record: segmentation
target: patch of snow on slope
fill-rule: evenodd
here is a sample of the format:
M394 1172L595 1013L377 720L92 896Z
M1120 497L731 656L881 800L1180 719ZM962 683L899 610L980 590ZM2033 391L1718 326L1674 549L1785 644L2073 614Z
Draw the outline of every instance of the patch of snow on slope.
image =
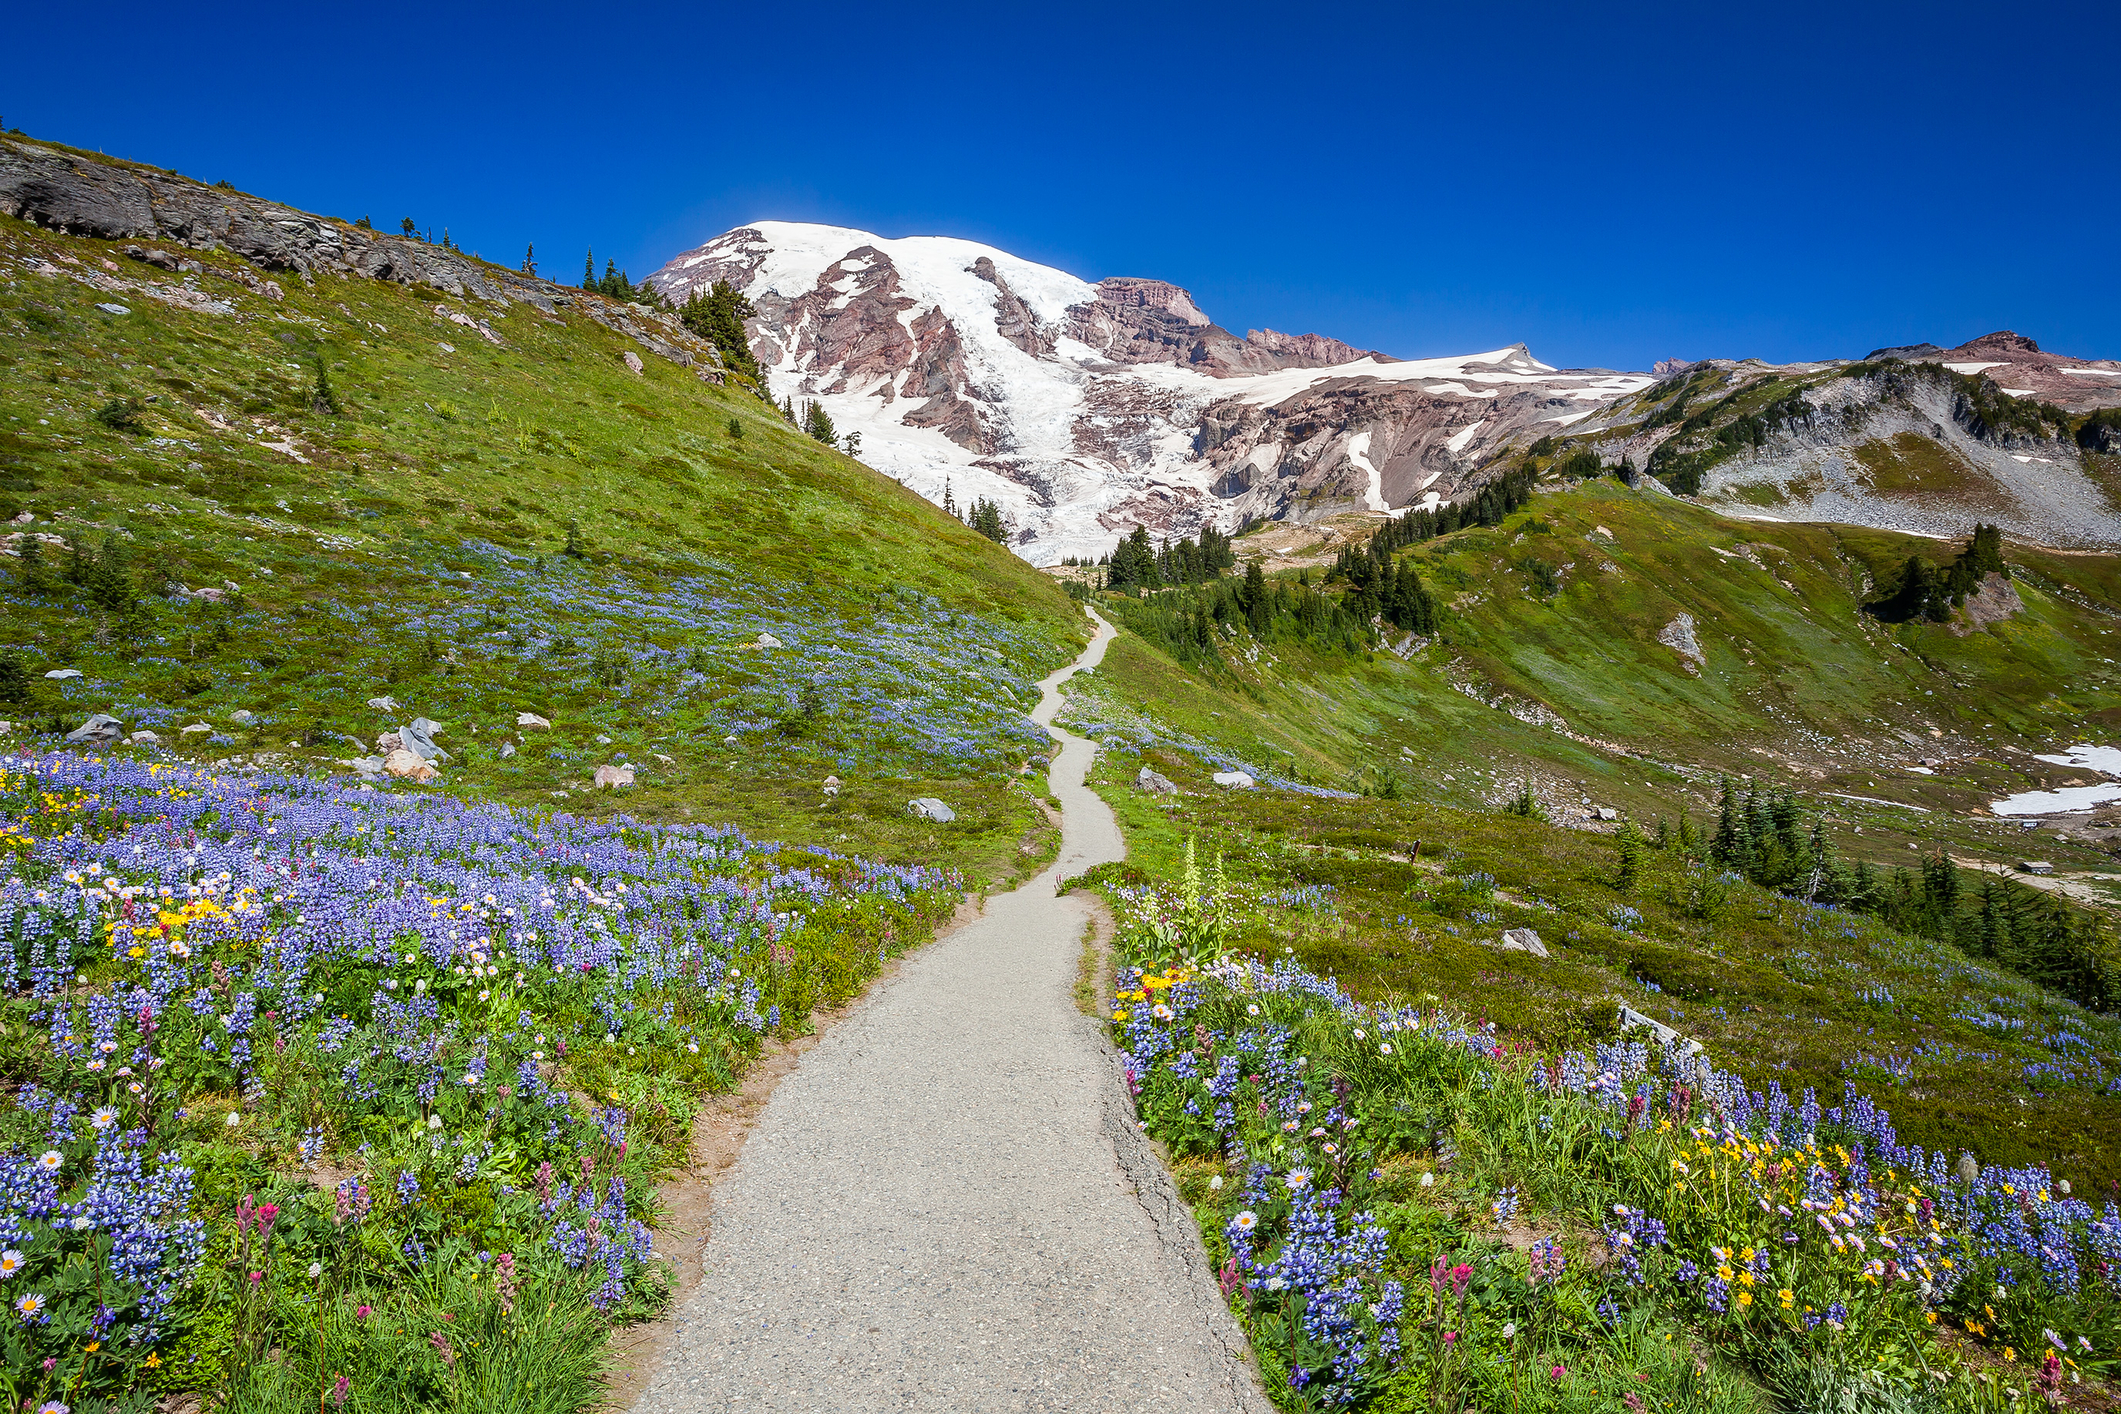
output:
M1988 369L2009 366L2003 362L1946 362L1942 366L1954 372L1970 376L1977 375Z
M1446 440L1446 445L1453 454L1460 453L1485 424L1487 419L1483 418L1454 434Z
M1351 437L1345 449L1348 458L1366 473L1364 504L1366 509L1381 512L1390 509L1381 491L1381 473L1369 459L1368 452L1372 436L1368 430Z

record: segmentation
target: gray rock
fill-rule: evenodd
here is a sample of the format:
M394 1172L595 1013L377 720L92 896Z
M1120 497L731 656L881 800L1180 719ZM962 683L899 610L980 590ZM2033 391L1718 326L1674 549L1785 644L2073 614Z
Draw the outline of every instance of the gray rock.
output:
M1691 664L1690 671L1695 671L1707 661L1695 632L1695 620L1691 614L1681 613L1657 634L1657 641L1678 653Z
M781 640L769 633L760 633L751 646L762 649L770 649L779 648L784 646Z
M498 755L502 758L509 758L514 756L518 753L514 742L504 742Z
M1529 928L1516 928L1505 931L1501 936L1503 950L1525 952L1542 959L1551 956L1536 932Z
M116 743L124 737L123 724L118 718L99 713L91 716L78 728L66 736L66 742L78 744L101 745Z
M255 714L248 709L238 709L230 714L230 721L238 725L248 725L257 719Z
M1249 789L1256 785L1255 779L1247 772L1239 770L1214 773L1213 780L1216 785L1226 788Z
M180 735L186 736L197 733L210 733L214 730L209 724L201 722L187 725L180 729Z
M1160 794L1175 794L1178 788L1168 778L1144 765L1137 774L1136 786L1143 791Z
M516 724L519 728L537 730L551 730L551 722L540 715L525 711L517 713Z
M619 765L599 765L594 774L594 785L598 788L616 788L622 786L631 786L635 784L635 774L631 766Z
M638 354L628 349L622 356L622 362L635 375L641 375L644 371L644 365Z
M44 675L47 679L57 680L76 679L82 676L81 670L70 668L65 668L47 671Z
M404 748L412 751L426 761L449 760L449 754L433 742L433 733L440 729L440 724L420 716L407 726L400 728L398 734Z
M347 767L363 777L374 777L382 774L385 767L385 757L377 755L370 755L348 759L344 763Z
M367 698L366 706L385 712L395 713L400 708L392 696L385 696Z
M1595 807L1592 813L1597 820L1604 821L1617 821L1621 816L1617 809L1609 807Z
M155 732L148 730L142 730L131 734L128 739L132 745L160 745L160 738Z
M908 812L913 816L939 823L949 823L954 821L955 817L954 811L941 800L931 797L923 797L910 800L908 804Z
M105 302L95 305L99 310L114 315L129 315L131 311L128 307L114 303Z

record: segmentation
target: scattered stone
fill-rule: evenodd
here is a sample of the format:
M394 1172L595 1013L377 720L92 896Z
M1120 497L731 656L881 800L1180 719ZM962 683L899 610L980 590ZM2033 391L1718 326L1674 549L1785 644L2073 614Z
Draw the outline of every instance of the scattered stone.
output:
M122 739L124 734L122 722L117 718L101 713L92 715L65 738L69 743L97 745L114 743Z
M923 797L910 800L908 804L908 812L915 817L938 823L949 823L954 821L955 817L954 811L941 800L931 797Z
M1536 957L1544 959L1551 956L1536 932L1529 928L1514 928L1505 931L1501 936L1502 950L1524 952Z
M622 362L632 373L638 376L644 373L644 364L640 357L629 349L622 354Z
M383 762L383 768L391 776L410 779L420 783L428 783L438 778L439 773L432 763L402 746L389 752Z
M238 725L248 725L255 720L255 714L248 709L238 709L230 714L230 721Z
M778 638L771 634L761 632L753 642L751 646L760 649L775 649L785 646Z
M2034 875L2052 875L2054 867L2051 861L2045 860L2024 860L2019 865L2020 871Z
M440 724L424 717L415 719L410 725L400 728L398 735L403 746L415 752L425 761L450 760L449 754L433 742L433 733L440 729Z
M1601 524L1594 527L1594 534L1607 539L1613 539L1615 534L1607 527Z
M598 788L615 788L635 785L635 774L631 766L619 765L600 765L596 770L594 776L594 785Z
M1610 807L1595 807L1592 812L1593 816L1600 821L1617 821L1620 817L1620 813L1617 809Z
M382 696L369 698L365 704L371 708L390 713L396 713L400 708L392 696Z
M210 733L214 730L208 723L198 722L184 726L180 730L180 735L186 736L197 733Z
M519 712L516 718L516 724L519 728L539 730L550 730L552 725L549 720L537 714L525 711Z
M1247 772L1239 770L1214 773L1213 780L1216 785L1226 788L1249 789L1256 785L1255 779Z
M98 309L109 314L121 316L129 315L131 311L128 307L116 303L102 302L95 305Z
M372 777L382 774L385 766L385 758L381 756L363 756L345 760L343 764L362 777Z
M613 744L613 739L607 735L599 734L596 739L599 744Z
M513 742L504 742L498 755L503 759L515 756L517 753L517 748Z
M379 734L376 740L376 747L378 752L387 756L390 752L402 749L404 745L400 736L396 731Z
M64 668L47 671L44 675L46 679L60 680L80 678L82 674L80 669Z
M132 745L160 745L160 739L156 733L150 730L142 730L131 734L127 739Z
M1144 765L1138 772L1136 782L1137 788L1147 792L1161 794L1177 794L1177 787L1168 778Z
M732 746L740 744L738 738L734 734L726 735L723 739L723 744Z
M667 766L672 766L676 764L674 758L663 753L656 752L651 754L658 762Z

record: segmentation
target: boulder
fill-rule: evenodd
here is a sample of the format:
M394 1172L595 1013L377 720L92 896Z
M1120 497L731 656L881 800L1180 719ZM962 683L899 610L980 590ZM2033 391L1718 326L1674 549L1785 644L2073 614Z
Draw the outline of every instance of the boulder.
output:
M416 753L425 761L450 760L449 754L434 743L432 734L440 729L440 724L420 716L407 726L400 728L398 733L402 746Z
M1514 928L1504 932L1501 937L1502 950L1525 952L1542 959L1550 957L1537 932L1529 928Z
M131 311L128 307L117 303L105 302L96 304L97 309L113 315L129 315Z
M402 749L404 744L399 734L394 731L381 734L376 738L376 748L378 752L386 756L393 751Z
M238 725L248 725L256 719L255 714L248 709L238 709L230 714L230 721Z
M1144 765L1139 771L1136 780L1137 787L1143 791L1160 794L1177 794L1177 787L1168 778Z
M1249 789L1256 785L1255 779L1247 772L1239 770L1214 773L1213 780L1216 785L1226 788Z
M125 736L121 720L106 714L97 713L91 716L78 728L68 734L65 739L68 743L91 745L102 745L116 743Z
M550 730L552 725L549 720L537 714L525 711L519 712L516 718L516 724L519 728L535 730Z
M499 752L499 756L504 759L517 755L517 748L513 742L504 742Z
M385 759L380 756L364 756L346 760L342 763L351 770L364 777L373 777L381 774L385 766Z
M1595 818L1601 821L1617 821L1620 817L1620 813L1617 809L1610 807L1595 807L1592 812Z
M639 355L630 350L623 352L622 361L629 370L636 375L642 375L644 371L644 365Z
M931 797L922 797L910 800L908 804L908 812L915 817L938 823L949 823L954 821L955 817L954 811L941 800Z
M210 733L214 730L208 723L198 722L184 726L180 730L180 735L185 736L197 733Z
M784 646L778 638L771 634L761 632L750 646L761 649L776 649Z
M1692 614L1680 613L1657 634L1657 642L1672 649L1680 655L1690 673L1697 673L1706 660L1695 631L1696 624Z
M402 746L389 752L383 760L383 769L391 776L410 779L420 783L427 783L437 779L439 773L429 761Z
M46 679L59 680L74 679L82 677L81 669L64 668L47 671L44 675Z
M392 696L386 696L367 698L366 705L371 708L390 713L396 713L400 708Z
M635 773L629 765L599 765L594 774L594 785L598 788L615 788L623 786L631 786L635 784Z
M161 740L155 732L148 730L142 730L131 734L127 739L132 745L159 745Z

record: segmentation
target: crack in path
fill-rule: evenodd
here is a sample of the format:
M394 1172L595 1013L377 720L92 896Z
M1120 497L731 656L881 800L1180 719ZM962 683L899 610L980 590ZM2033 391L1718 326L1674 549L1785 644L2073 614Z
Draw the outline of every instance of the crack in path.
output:
M1083 785L1095 745L1051 726L1066 678L1100 661L1113 632L1104 621L1078 662L1044 680L1034 719L1062 743L1050 779L1064 814L1057 862L1013 892L991 898L981 916L915 953L849 1011L774 1089L738 1159L717 1188L702 1280L678 1305L667 1349L632 1408L643 1413L748 1408L802 1411L1269 1412L1241 1336L1220 1298L1191 1216L1123 1097L1117 1055L1071 999L1091 899L1054 896L1056 882L1125 853L1111 810Z

